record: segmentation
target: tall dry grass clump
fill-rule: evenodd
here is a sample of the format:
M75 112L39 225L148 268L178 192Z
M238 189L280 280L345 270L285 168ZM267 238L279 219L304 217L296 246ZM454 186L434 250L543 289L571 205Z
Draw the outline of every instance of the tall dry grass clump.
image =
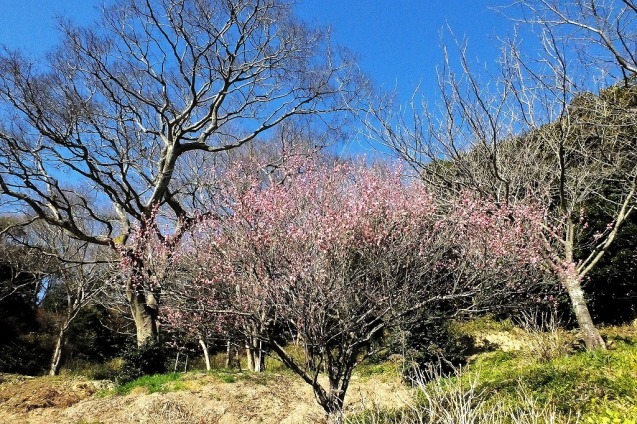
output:
M516 323L520 327L525 331L525 348L522 352L534 360L543 363L549 362L557 358L568 355L573 352L574 335L565 330L555 312L537 311L523 313Z
M494 401L494 394L480 386L481 378L479 372L464 373L463 369L456 369L453 376L444 378L437 370L431 369L420 373L414 380L414 396L404 409L396 410L388 410L373 406L347 420L348 424L496 424L576 424L580 422L579 416L565 416L559 413L553 402L539 402L522 381L518 381L515 395L516 403L507 403Z

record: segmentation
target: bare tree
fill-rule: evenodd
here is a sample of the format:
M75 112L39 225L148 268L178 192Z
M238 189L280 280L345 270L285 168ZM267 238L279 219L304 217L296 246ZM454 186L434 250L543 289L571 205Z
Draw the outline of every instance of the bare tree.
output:
M626 83L637 71L637 34L634 30L637 18L637 2L630 0L519 0L515 4L519 6L526 16L524 22L547 28L552 28L552 32L576 48L586 64L613 74L618 70Z
M157 277L149 274L145 246L133 245L132 231L150 232L170 245L179 240L195 219L193 208L199 187L182 183L205 162L206 155L231 150L250 142L282 122L320 115L319 124L336 125L330 113L342 110L345 103L353 101L360 81L348 59L330 47L327 32L310 28L292 17L292 3L285 0L125 0L102 10L102 19L89 29L62 22L62 44L42 61L33 62L20 53L6 50L0 55L0 98L2 118L0 125L0 199L16 212L23 211L65 231L82 242L106 246L133 260L138 278L125 281L125 291L137 330L138 345L157 339L157 319L162 283ZM77 216L92 220L87 229L78 223ZM134 240L143 244L144 237Z
M24 293L26 288L32 293L33 304L41 306L54 292L62 295L64 301L56 304L57 318L55 322L57 333L49 371L51 375L57 375L59 371L65 344L71 324L78 314L102 289L106 280L112 273L112 268L109 264L114 254L102 246L89 244L73 238L61 228L52 226L45 223L22 218L10 220L1 239L3 248L0 257L0 265L9 272L0 293L0 300L10 297L16 293Z
M460 48L458 64L447 56L439 78L441 97L440 108L436 110L413 108L414 114L408 118L379 108L373 110L367 122L372 136L385 143L417 169L425 179L444 192L469 189L505 205L529 198L546 208L543 230L545 243L543 263L556 274L568 293L584 339L588 348L604 348L604 343L592 321L582 289L583 280L607 251L634 208L637 168L633 123L637 117L634 102L634 57L626 44L635 38L634 26L626 25L635 19L637 12L630 1L617 6L611 2L572 2L526 1L520 2L534 13L529 21L538 24L542 53L540 57L523 56L515 40L503 46L503 58L498 75L485 84L471 68L464 45ZM607 217L606 230L594 235L586 231L585 208L593 202L604 203ZM592 95L591 75L602 79L608 76L608 62L601 60L609 54L614 58L615 69L622 70L621 86L610 87ZM593 68L589 56L578 62L578 48L583 40L590 48L589 53L597 53L603 67ZM575 32L561 31L561 25L577 28ZM609 197L604 187L613 186L613 195Z
M49 371L49 375L58 375L62 363L64 348L73 322L83 308L90 304L103 289L106 281L111 278L113 269L109 263L114 255L102 246L92 244L75 239L62 229L42 223L29 228L34 234L34 243L27 248L38 251L44 256L50 257L55 266L51 271L48 291L52 290L54 285L62 291L64 302L57 325L57 333Z

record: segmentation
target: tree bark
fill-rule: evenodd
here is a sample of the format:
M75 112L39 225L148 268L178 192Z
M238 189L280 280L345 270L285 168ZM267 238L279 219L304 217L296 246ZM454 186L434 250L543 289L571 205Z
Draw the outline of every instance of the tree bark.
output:
M258 372L262 372L265 371L265 356L262 344L262 342L259 338L258 340L255 340L255 346L256 350L255 355L255 367L254 371Z
M246 354L248 363L248 367L251 371L258 372L263 372L265 369L265 357L262 346L262 342L254 330L252 334L248 339L246 343Z
M334 389L339 387L338 384L334 384L335 379L330 376L330 388L329 392L325 389L317 379L318 374L314 370L312 375L299 366L291 356L279 345L275 341L270 339L268 344L279 357L284 364L298 375L313 388L314 394L319 404L325 411L328 423L342 423L343 419L343 407L345 392L351 374L351 370L347 371L340 389Z
M327 422L331 424L341 424L343 421L343 414L344 396L345 392L331 386L329 392L323 390L320 394L315 391L315 394L319 403L323 408L326 413Z
M592 350L599 349L606 350L606 345L599 332L595 326L592 319L584 297L584 293L581 287L581 280L572 276L566 276L563 280L563 284L567 290L579 327L587 349Z
M67 328L66 322L59 331L52 357L50 366L49 375L54 376L59 374L63 353L64 345L65 347Z
M246 350L247 366L250 371L254 371L254 366L255 362L254 357L254 350L252 349L251 342L247 342L249 343L246 343Z
M327 422L330 424L342 424L343 422L343 415L342 406L340 410L336 405L331 411L327 413Z
M129 303L135 324L136 328L137 342L138 348L147 344L156 343L158 340L158 328L157 324L158 310L158 294L152 293L135 292L129 289L128 296Z
M228 340L227 341L227 351L226 364L226 368L230 369L235 368L235 366L239 365L238 367L240 368L240 361L238 361L237 349L230 339Z
M326 413L327 417L327 422L331 424L341 424L343 421L343 415L344 393L331 388L325 399L319 400Z

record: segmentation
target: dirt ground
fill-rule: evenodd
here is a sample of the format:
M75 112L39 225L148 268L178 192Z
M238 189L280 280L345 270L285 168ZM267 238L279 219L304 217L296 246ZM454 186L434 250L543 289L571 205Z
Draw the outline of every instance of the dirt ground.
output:
M107 394L114 384L106 381L93 381L76 377L28 377L4 374L0 376L0 423L71 423L75 424L166 423L288 423L324 423L323 411L316 402L309 386L294 376L271 374L266 376L246 375L232 382L225 382L216 376L203 374L189 374L184 377L185 390L148 394L144 389L138 389L127 395ZM370 377L358 378L354 377L348 391L346 411L353 412L376 406L399 406L409 401L408 389L397 379Z

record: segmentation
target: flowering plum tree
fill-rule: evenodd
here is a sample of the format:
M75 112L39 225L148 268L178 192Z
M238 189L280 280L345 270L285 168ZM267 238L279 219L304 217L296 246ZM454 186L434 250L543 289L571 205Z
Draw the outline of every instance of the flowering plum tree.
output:
M214 219L203 220L194 229L191 238L180 254L194 269L192 286L207 290L189 308L231 316L251 331L251 337L276 353L282 362L311 385L319 403L331 418L340 420L344 399L354 367L375 351L384 333L393 328L409 326L420 312L444 304L446 313L453 315L459 303L470 310L472 300L501 283L502 279L476 278L476 272L496 274L513 266L517 269L534 264L533 256L525 252L508 261L502 259L514 250L531 249L537 245L521 235L532 230L532 220L524 217L534 210L479 209L476 204L467 203L459 210L444 211L437 208L431 194L419 180L406 183L400 170L385 166L300 160L274 172L253 178L229 179L240 182L228 186L222 212ZM307 357L302 361L287 352L283 343L293 339L303 346ZM323 371L327 376L327 387L317 379ZM508 278L514 271L503 273Z

